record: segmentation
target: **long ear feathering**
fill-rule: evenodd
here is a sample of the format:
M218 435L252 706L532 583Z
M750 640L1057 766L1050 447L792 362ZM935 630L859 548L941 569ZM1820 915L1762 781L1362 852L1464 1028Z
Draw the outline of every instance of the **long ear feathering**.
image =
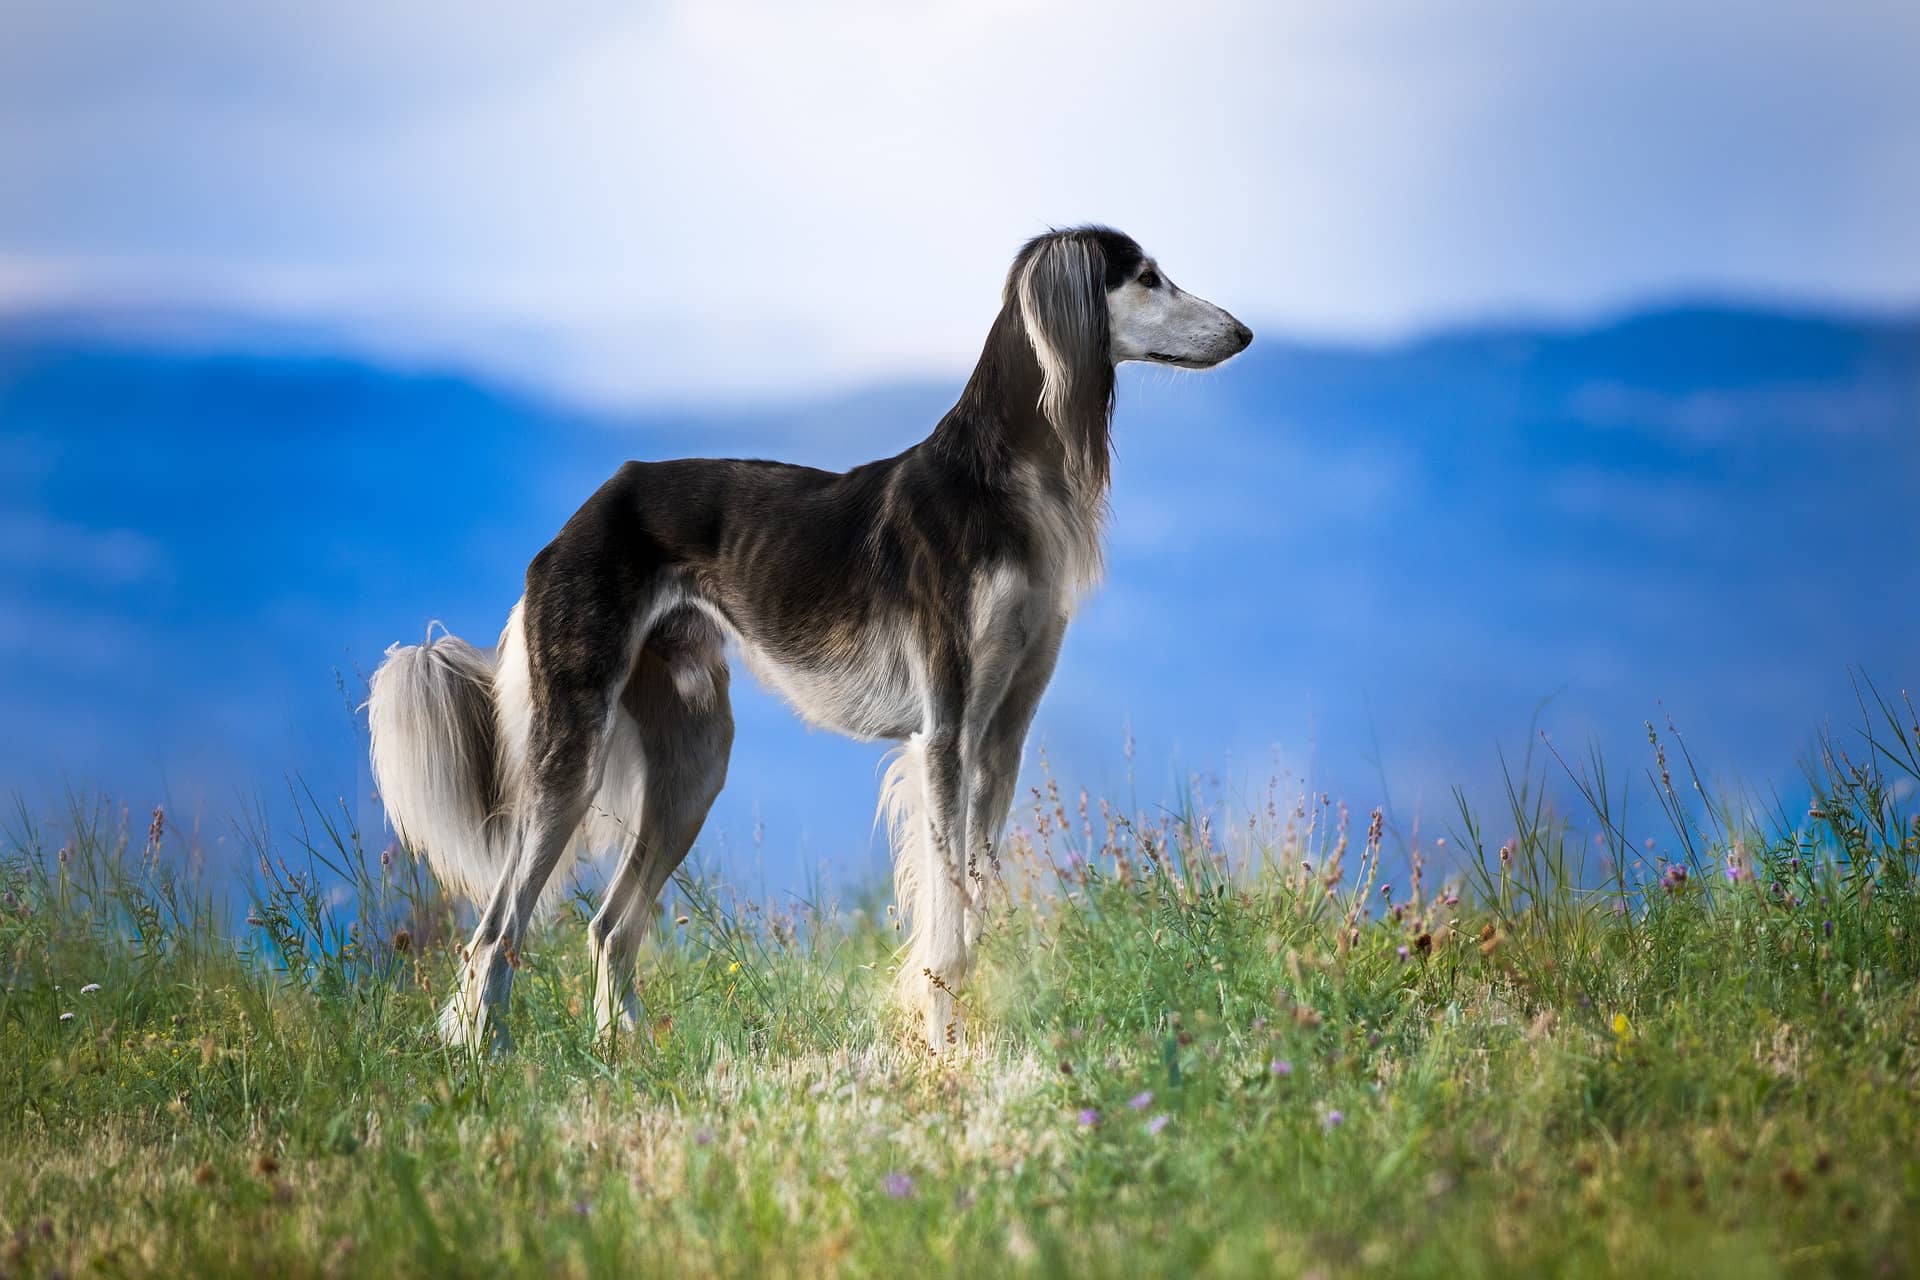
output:
M1096 239L1080 232L1057 232L1031 240L1018 257L1009 285L1042 374L1041 410L1058 435L1070 461L1069 473L1090 500L1104 493L1109 477L1108 431L1113 402L1114 385L1105 284L1106 254Z

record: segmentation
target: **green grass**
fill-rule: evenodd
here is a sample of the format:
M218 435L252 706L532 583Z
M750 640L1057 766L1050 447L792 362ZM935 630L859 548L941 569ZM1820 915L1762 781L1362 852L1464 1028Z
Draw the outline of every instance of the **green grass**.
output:
M1591 762L1568 771L1592 803L1577 823L1555 813L1523 768L1497 821L1462 817L1449 845L1388 857L1393 839L1317 798L1233 818L1118 821L1039 795L1007 857L964 1053L928 1060L882 1003L896 939L885 904L776 910L682 881L642 968L654 1034L601 1050L586 1030L587 973L576 907L528 948L511 1016L517 1053L489 1063L438 1048L430 1027L454 969L451 922L405 863L361 859L353 832L326 828L263 861L246 925L125 821L84 811L53 835L20 820L0 875L0 1275L1003 1274L1911 1274L1920 1263L1920 830L1906 802L1918 766L1909 709L1877 703L1853 758L1827 743L1811 814L1763 824L1681 802L1690 784L1649 772L1655 799L1672 814L1670 849L1629 848L1616 828L1621 800Z

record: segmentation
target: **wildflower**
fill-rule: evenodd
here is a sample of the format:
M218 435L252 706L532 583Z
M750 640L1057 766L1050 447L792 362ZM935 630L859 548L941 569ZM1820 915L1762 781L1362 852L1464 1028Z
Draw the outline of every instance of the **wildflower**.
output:
M915 1180L908 1174L901 1172L895 1172L887 1175L883 1183L883 1189L889 1197L901 1200L913 1198L916 1192Z
M1663 889L1669 893L1673 893L1685 885L1688 875L1686 868L1678 864L1670 864L1665 868L1660 881Z
M1323 1126L1326 1131L1330 1132L1344 1123L1344 1115L1339 1109L1329 1109L1323 1117Z
M1834 925L1832 920L1828 919L1823 922L1823 931L1826 938L1832 938L1834 931Z
M1150 1091L1142 1091L1130 1099L1128 1103L1129 1108L1137 1111L1143 1110L1152 1105L1155 1095Z
M572 1207L575 1215L584 1218L590 1216L593 1207L589 1201L582 1199L575 1202Z
M694 1131L693 1140L696 1145L703 1147L711 1145L715 1140L715 1135L712 1129L704 1126Z
M1159 1113L1149 1120L1146 1127L1149 1136L1158 1136L1164 1129L1170 1121L1170 1116L1165 1113Z
M1077 1118L1078 1123L1081 1128L1091 1128L1098 1124L1101 1115L1096 1109L1086 1108L1079 1111Z
M59 1021L63 1022L71 1021L75 1016L72 1011L64 1011L59 1016Z
M394 857L397 851L397 845L391 843L382 850L380 856L380 864L383 869L390 868Z
M1277 1058L1270 1063L1270 1073L1277 1077L1289 1077L1293 1072L1293 1067L1289 1059Z
M92 982L84 985L80 990L83 995L95 993L101 990L101 984L97 982Z
M1396 952L1398 959L1403 962L1407 961L1410 957L1410 950L1407 945L1402 944L1397 947Z
M1450 907L1457 906L1460 900L1458 893L1450 890L1445 895L1442 900L1444 905Z

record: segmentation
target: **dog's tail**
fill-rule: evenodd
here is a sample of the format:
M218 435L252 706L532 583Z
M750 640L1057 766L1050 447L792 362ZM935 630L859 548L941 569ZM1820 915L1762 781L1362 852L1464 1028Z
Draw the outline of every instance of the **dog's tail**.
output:
M368 707L373 772L388 817L401 842L426 858L440 884L484 907L512 853L531 706L521 609L517 605L492 657L451 634L428 638L420 645L393 645L371 679Z

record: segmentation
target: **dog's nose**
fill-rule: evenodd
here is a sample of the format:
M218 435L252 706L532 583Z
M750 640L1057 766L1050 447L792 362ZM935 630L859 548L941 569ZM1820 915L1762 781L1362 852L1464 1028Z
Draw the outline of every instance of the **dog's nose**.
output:
M1253 338L1252 330L1242 323L1235 321L1233 331L1236 351L1244 350L1249 346Z

